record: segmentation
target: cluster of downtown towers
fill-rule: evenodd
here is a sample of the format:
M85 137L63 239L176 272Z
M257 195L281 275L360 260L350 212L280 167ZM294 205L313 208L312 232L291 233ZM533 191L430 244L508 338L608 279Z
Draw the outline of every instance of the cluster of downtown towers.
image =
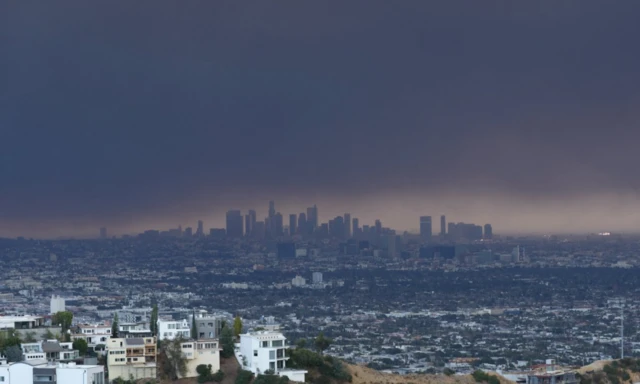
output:
M244 217L240 210L229 210L226 214L226 228L211 229L209 235L219 237L225 236L232 238L252 237L256 239L275 238L289 235L312 236L323 238L333 238L342 239L364 237L371 235L387 235L395 234L394 230L383 227L380 220L376 220L373 226L365 225L361 227L358 218L351 218L351 214L346 213L342 216L338 216L326 223L319 223L317 206L308 207L305 212L289 215L288 227L284 225L284 217L280 212L276 212L274 201L269 201L268 216L263 220L258 220L256 210L249 210ZM440 218L440 239L456 240L462 238L470 240L491 239L493 235L492 227L489 223L482 226L472 224L447 222L443 214ZM425 241L431 240L433 236L432 216L420 216L420 236ZM203 223L199 220L196 235L204 235ZM190 228L185 230L189 235Z

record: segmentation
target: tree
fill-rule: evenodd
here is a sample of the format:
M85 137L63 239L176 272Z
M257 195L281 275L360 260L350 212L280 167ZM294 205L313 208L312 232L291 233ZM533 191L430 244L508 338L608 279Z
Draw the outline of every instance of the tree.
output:
M13 346L6 347L4 350L4 354L7 358L7 362L19 362L24 360L22 349L17 345L11 345Z
M240 317L241 316L236 316L234 320L233 329L234 327L234 336L237 338L242 333L243 325L242 321Z
M66 334L71 327L73 318L73 314L69 311L61 311L52 315L52 324L56 325L60 325L62 329L62 334Z
M305 338L297 340L296 345L296 347L300 349L304 349L306 347L307 341L308 340L304 339Z
M191 334L191 338L195 340L199 339L198 338L198 331L196 321L195 311L194 309L192 316Z
M36 333L34 332L27 332L25 336L25 340L24 341L28 343L32 343L37 341L35 335L36 337Z
M158 317L158 308L157 304L154 304L151 315L150 324L150 328L153 336L157 336L158 331L157 327Z
M220 339L220 343L222 347L221 356L227 358L233 357L235 348L234 344L233 335L233 331L229 327L225 326L221 332Z
M179 337L173 340L163 343L163 352L165 356L162 366L162 371L167 379L174 380L186 376L187 370L187 360L182 351L181 345L184 340Z
M72 346L74 350L78 350L80 355L81 356L85 356L87 352L88 348L88 345L85 339L78 339L73 342Z
M115 312L114 317L112 323L111 332L111 336L112 338L116 338L118 337L119 329L119 323L118 314L116 313Z
M332 342L332 339L328 338L324 336L323 332L320 332L318 336L316 338L314 342L316 348L320 354L324 354L322 353L327 349L328 349Z

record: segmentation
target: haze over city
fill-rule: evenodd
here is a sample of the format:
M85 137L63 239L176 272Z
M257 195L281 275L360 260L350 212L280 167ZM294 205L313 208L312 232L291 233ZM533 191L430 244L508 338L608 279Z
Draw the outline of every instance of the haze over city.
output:
M640 228L640 183L636 179L640 81L640 53L635 47L640 30L637 20L640 3L635 1L558 3L553 1L496 3L403 1L392 4L375 1L333 4L288 2L253 4L252 8L233 3L112 2L96 4L73 2L36 3L17 1L0 4L2 26L0 72L5 74L0 99L0 237L95 236L104 225L113 235L191 225L202 219L208 227L222 227L227 209L255 209L264 217L268 201L275 200L281 213L298 213L317 203L322 222L349 211L366 224L378 219L396 230L417 230L419 216L446 214L450 220L492 224L496 233L620 231L637 233Z

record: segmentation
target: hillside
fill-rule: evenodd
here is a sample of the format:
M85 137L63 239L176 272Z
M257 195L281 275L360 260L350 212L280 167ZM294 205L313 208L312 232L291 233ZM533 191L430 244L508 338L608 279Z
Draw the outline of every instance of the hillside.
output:
M477 384L472 375L454 375L450 376L425 374L413 375L400 375L383 373L363 366L355 365L347 365L348 370L352 376L352 384L432 384L436 383L451 384ZM506 384L514 384L503 378L499 378L501 383Z
M605 361L601 361L595 362L578 370L578 377L580 380L580 384L612 384L635 383L640 382L640 359L625 358L621 360Z

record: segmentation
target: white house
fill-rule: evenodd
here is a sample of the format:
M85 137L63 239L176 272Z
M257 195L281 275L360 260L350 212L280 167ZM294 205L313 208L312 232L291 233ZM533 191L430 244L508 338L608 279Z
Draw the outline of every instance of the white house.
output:
M107 363L110 379L115 379L119 377L127 381L131 375L135 379L152 378L156 378L157 374L156 369L157 358L156 341L156 337L150 337L146 338L115 338L109 339L107 346Z
M35 365L23 362L0 365L0 383L7 384L18 384L48 382L54 382L66 384L105 384L104 371L104 367L99 365L77 365L73 363L64 364L60 363L56 364L46 363Z
M181 377L189 378L199 376L195 368L199 365L211 365L211 372L216 373L220 368L220 351L219 344L217 339L205 339L201 340L191 340L182 342L181 345L182 352L187 361L187 371L186 375Z
M288 376L291 381L300 382L304 382L307 371L290 369L286 368L286 362L288 358L286 355L286 338L281 332L267 331L256 332L240 335L240 355L238 358L242 365L243 369L248 370L256 374L262 374L269 371L281 376Z
M179 321L174 321L158 320L158 338L161 340L172 340L178 337L189 338L191 334L191 329L190 325L186 319Z
M78 326L79 330L79 333L71 335L72 340L82 339L86 340L89 347L94 347L101 344L106 345L111 336L111 326L103 324L93 325L89 325L86 324Z

